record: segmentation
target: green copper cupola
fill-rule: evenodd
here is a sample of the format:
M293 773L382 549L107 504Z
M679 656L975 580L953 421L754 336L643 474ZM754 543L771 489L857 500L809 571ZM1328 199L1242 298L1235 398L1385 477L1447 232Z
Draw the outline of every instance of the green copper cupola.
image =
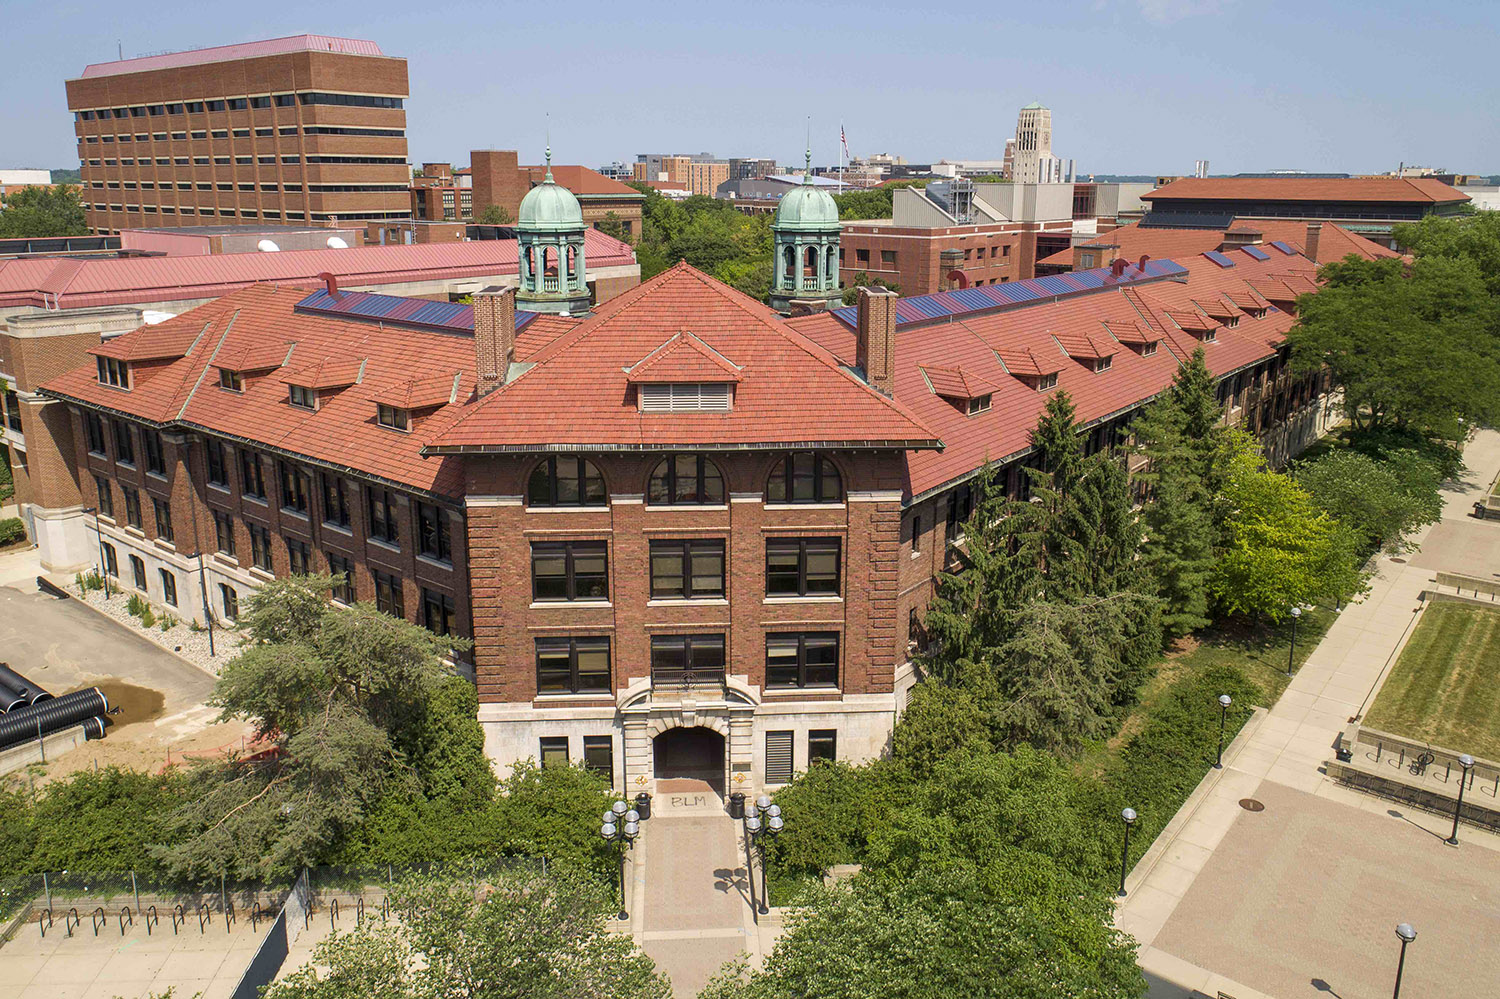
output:
M589 311L591 298L586 281L585 240L586 227L580 203L571 191L555 182L551 169L550 143L546 150L547 169L543 182L530 190L521 200L515 227L519 236L520 284L517 294L517 308L525 311L580 314Z
M773 283L769 301L772 307L785 313L821 310L837 305L841 297L839 286L839 241L841 232L838 208L832 196L813 184L810 147L806 153L806 170L802 183L782 197L772 223L775 257Z

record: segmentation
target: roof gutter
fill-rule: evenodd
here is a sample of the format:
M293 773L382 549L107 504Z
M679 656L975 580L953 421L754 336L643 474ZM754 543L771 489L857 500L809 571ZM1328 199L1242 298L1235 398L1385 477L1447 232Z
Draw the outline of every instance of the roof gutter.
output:
M583 452L614 453L645 453L690 450L710 452L744 452L786 450L943 450L945 446L938 438L909 440L789 441L773 441L738 444L717 444L705 445L701 442L667 442L643 444L597 443L563 444L485 444L427 445L420 451L423 457L453 455L576 453Z

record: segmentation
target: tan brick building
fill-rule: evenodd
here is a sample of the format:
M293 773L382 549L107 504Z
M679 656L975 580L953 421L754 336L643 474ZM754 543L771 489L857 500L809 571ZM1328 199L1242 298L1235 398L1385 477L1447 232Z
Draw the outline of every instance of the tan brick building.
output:
M409 93L406 60L384 55L374 42L314 35L298 36L91 65L66 84L69 109L74 115L88 224L95 232L112 233L128 228L252 222L322 222L333 218L357 220L407 217L410 213L404 102Z

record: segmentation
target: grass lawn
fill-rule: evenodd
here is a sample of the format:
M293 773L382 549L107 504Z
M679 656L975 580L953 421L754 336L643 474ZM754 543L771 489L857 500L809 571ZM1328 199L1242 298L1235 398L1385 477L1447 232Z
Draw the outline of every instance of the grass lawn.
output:
M1370 727L1491 760L1500 760L1500 658L1500 609L1443 601L1429 606L1363 722Z

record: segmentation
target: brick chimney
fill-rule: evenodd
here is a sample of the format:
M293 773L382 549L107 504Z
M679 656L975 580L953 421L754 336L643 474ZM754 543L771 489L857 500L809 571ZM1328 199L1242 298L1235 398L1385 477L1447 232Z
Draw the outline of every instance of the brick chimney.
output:
M1304 252L1304 256L1315 263L1318 261L1319 246L1322 222L1309 222L1307 226Z
M900 295L884 287L860 287L858 291L856 364L863 371L868 384L888 397L893 396L895 371L896 306Z
M512 287L503 289L489 289L473 294L473 306L477 385L477 395L481 397L501 386L504 382L514 353L515 339L516 289Z

